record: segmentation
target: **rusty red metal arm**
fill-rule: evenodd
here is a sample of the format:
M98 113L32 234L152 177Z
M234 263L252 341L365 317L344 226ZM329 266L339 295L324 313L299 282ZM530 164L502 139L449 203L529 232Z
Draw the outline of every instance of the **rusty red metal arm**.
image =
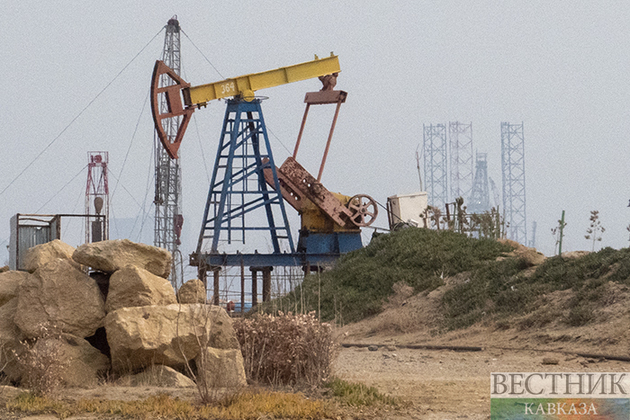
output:
M158 136L169 156L173 159L177 159L177 153L194 109L193 107L189 107L185 108L182 99L182 90L190 87L190 84L186 82L178 75L161 61L157 60L155 64L151 84L151 104L153 119ZM178 130L175 136L169 136L164 127L163 120L180 117ZM160 105L162 98L167 109L161 112ZM162 80L162 86L159 85Z

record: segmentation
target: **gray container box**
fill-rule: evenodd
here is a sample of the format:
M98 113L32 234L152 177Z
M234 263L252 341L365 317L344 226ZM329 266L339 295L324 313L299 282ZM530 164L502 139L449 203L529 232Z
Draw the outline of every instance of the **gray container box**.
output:
M11 217L10 224L9 270L24 270L23 260L27 250L32 247L41 244L49 242L55 239L60 239L61 235L60 215L54 215L18 214Z

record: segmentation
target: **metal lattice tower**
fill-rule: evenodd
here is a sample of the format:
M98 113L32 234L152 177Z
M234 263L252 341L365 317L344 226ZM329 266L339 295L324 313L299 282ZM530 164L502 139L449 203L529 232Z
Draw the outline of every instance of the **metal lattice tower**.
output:
M88 153L88 169L85 199L85 215L101 215L104 217L86 217L85 236L85 243L91 243L109 239L109 200L108 177L108 152L102 152L92 151Z
M429 204L441 208L448 200L447 177L447 143L446 126L443 124L432 125L424 125L424 141L423 145L424 165L424 176L428 199Z
M473 182L473 150L472 123L466 124L459 122L449 122L449 134L450 172L450 187L451 199L453 200L459 197L470 198Z
M489 185L487 167L487 153L476 152L475 175L474 179L468 207L468 213L475 214L483 213L490 210L490 206Z
M238 99L228 100L221 135L202 223L196 254L202 253L206 239L211 240L210 253L218 253L219 242L231 243L237 241L245 243L245 231L269 231L274 254L281 254L280 238L288 240L290 252L295 252L275 165L260 104L260 99L255 99L249 102ZM257 210L264 210L264 222L253 217L247 220L245 216ZM274 181L274 189L269 188L266 180L267 176Z
M181 211L181 172L179 156L175 159L171 159L159 140L156 133L154 139L155 163L155 196L154 245L168 250L172 254L173 260L171 272L169 280L176 290L183 282L182 274L183 266L182 256L179 248L183 217ZM180 27L175 15L167 24L162 58L163 62L179 75L181 70ZM170 141L175 139L179 128L181 117L165 119L161 121ZM172 80L164 74L160 81L160 87L172 84ZM161 114L168 110L168 105L164 96L159 105Z
M506 237L523 244L527 244L526 217L525 161L524 154L524 134L523 123L519 124L512 124L502 121L501 126L502 177L503 189L503 203L504 215L506 226Z

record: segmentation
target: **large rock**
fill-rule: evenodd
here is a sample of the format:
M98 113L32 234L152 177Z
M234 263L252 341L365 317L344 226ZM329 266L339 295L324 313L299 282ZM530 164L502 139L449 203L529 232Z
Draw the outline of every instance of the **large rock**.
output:
M170 367L161 365L152 365L141 373L129 376L128 379L131 386L150 386L176 388L180 388L195 387L196 385L194 381L188 377L178 372L174 369Z
M197 303L202 304L206 304L206 289L204 284L201 280L197 279L193 279L188 281L182 285L179 289L177 293L177 301L182 304L195 304Z
M20 381L22 370L18 361L18 358L22 356L25 350L24 344L20 341L2 341L0 344L0 370L5 377L10 381L16 383Z
M122 308L109 313L105 319L105 326L110 347L113 370L117 372L135 371L156 364L179 367L198 356L200 348L208 346L224 349L240 349L230 316L222 308L215 306L195 304L188 305L172 304L165 306L153 306Z
M231 388L244 386L247 385L242 354L239 349L219 349L208 347L202 349L196 360L196 364L202 383L211 388L220 387L226 387Z
M74 252L75 248L57 239L55 240L29 248L26 253L24 259L24 268L29 272L33 273L38 268L58 258L71 260Z
M148 306L155 305L167 305L177 303L175 293L169 281L161 277L155 275L141 268L135 266L129 265L115 272L109 279L109 289L106 302L106 312L111 312L118 309L126 307Z
M498 239L498 242L509 245L515 249L505 255L510 256L514 256L521 259L528 266L535 266L543 264L546 260L545 256L534 248L530 248L523 245L515 241L508 239Z
M15 322L27 338L31 338L41 336L42 329L51 330L72 334L81 337L92 336L98 328L102 326L105 315L104 302L95 281L76 268L70 260L58 259L41 267L32 275L22 282L19 289L18 302L15 318Z
M18 301L17 296L19 285L22 281L31 275L26 272L11 271L0 274L0 371L11 381L19 381L19 372L17 366L17 361L15 353L19 351L21 346L20 342L24 337L22 333L15 323L14 318L17 308Z
M18 341L24 338L20 330L14 320L18 305L18 298L14 298L1 306L0 307L0 343L7 341Z
M91 387L97 385L100 376L107 372L110 366L109 359L99 351L93 347L84 339L68 334L60 334L41 338L20 356L23 361L20 365L22 382L27 385L33 381L37 381L38 377L32 375L41 375L52 371L58 378L63 386L70 387Z
M28 273L23 271L9 271L0 273L0 306L17 296L20 284L26 279L32 275Z
M171 268L171 255L167 250L144 244L135 243L126 239L121 240L111 240L92 243L82 245L77 248L73 255L73 259L80 264L88 266L107 273L112 273L128 265L133 265L146 270L158 276L165 278L169 276Z
M20 394L24 393L24 390L16 387L5 385L0 385L0 404L3 406L8 402L13 400L19 396Z

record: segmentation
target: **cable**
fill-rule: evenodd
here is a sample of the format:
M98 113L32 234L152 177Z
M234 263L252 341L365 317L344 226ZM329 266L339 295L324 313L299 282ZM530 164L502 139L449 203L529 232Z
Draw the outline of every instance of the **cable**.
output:
M140 219L142 220L137 237L137 242L140 242L141 240L143 230L145 221L148 216L146 216L150 213L146 211L146 204L149 191L149 187L151 179L151 174L154 173L153 162L154 162L153 158L155 154L155 140L153 143L151 157L149 165L149 170L147 176L146 186L145 190L145 194L141 211L142 218ZM136 224L138 220L138 215L132 227L130 235L134 231Z
M268 132L270 132L280 143L288 153L291 157L292 153L287 147L273 131L267 126L266 128Z
M163 27L123 68L77 115L64 127L61 131L38 155L0 192L0 196L2 196L24 173L63 135L68 129L112 84L135 60L151 43L164 29Z
M225 79L225 78L206 56L196 45L185 32L181 29L180 30L191 43L204 58L212 67L217 73L221 78Z
M130 152L136 134L143 114L147 103L150 96L150 90L149 90L146 97L132 135L130 143L123 161L122 166L120 170L118 179L122 178L122 174ZM111 195L112 202L119 182L117 181L114 187L113 191Z
M71 179L58 191L47 201L38 209L33 213L38 213L64 189L82 173L84 169L86 169L88 165L86 165Z
M129 190L127 190L125 186L121 184L123 189L124 189L138 206L140 208L142 208L142 205L140 204ZM117 181L118 183L118 178L110 172L110 173Z
M210 184L210 174L207 163L205 158L205 154L203 148L201 138L199 131L198 124L196 120L194 113L192 119L193 119L195 127L195 131L196 131L202 159L206 173L208 184Z

